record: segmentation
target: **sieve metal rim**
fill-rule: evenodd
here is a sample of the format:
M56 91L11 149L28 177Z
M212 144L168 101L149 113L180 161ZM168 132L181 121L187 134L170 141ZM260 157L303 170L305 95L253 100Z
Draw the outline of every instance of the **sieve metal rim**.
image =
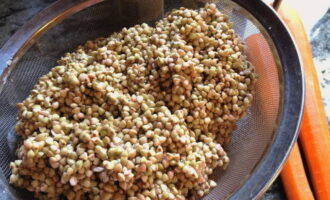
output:
M293 145L298 138L300 128L303 114L305 98L305 86L304 73L300 54L297 50L297 46L290 32L285 24L274 9L263 1L255 0L248 1L242 0L235 0L236 3L244 8L248 11L265 27L267 32L273 41L278 52L282 66L283 72L283 83L284 87L283 91L283 106L280 118L280 122L271 146L268 151L266 156L258 165L249 178L245 181L243 186L238 189L229 199L259 199L266 191L274 181L280 172L291 151ZM293 90L297 96L291 94ZM270 165L272 168L268 169Z
M274 10L270 6L259 0L243 1L245 0L232 0L236 3L248 11L263 25L274 42L280 58L283 67L284 83L284 103L283 110L278 130L271 146L266 156L258 165L258 166L240 188L229 199L254 199L261 196L277 176L284 163L287 158L293 144L297 138L299 128L302 116L304 96L303 73L299 56L289 32ZM59 0L33 18L11 37L0 50L0 92L10 71L29 47L46 31L69 16L85 8L105 0ZM290 94L293 90L297 93L294 97ZM276 151L281 148L280 152Z

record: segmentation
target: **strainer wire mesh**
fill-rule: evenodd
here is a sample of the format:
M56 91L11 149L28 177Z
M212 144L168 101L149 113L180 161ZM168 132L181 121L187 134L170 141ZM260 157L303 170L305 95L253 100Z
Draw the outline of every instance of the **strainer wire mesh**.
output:
M106 1L87 8L71 16L49 30L29 48L10 71L5 83L1 86L0 101L0 167L1 171L0 182L5 185L5 189L12 190L4 192L10 197L14 197L18 199L27 199L26 192L8 187L8 178L10 174L9 162L15 160L15 150L19 140L15 133L15 125L17 113L16 104L28 96L37 79L56 65L56 61L66 52L75 50L73 49L88 40L103 36L109 36L112 32L120 30L123 26L128 27L138 23L145 22L152 24L164 14L172 9L182 6L195 8L203 6L206 1L191 1L187 0L177 1L172 0L164 1L159 0L155 1L147 0L139 1L133 0L113 1ZM278 131L278 125L281 120L283 96L282 90L283 72L279 56L274 44L264 27L256 19L252 14L240 6L228 0L216 1L219 9L230 17L236 31L244 41L256 35L260 38L259 45L253 48L265 52L269 57L259 59L255 53L248 52L249 58L254 61L259 78L256 87L256 92L253 104L246 117L238 122L238 126L233 134L231 143L226 147L231 161L229 167L225 171L216 170L213 177L219 185L214 189L203 199L221 199L228 198L244 184L268 153ZM269 81L273 82L271 88L262 87ZM142 6L147 3L151 3L150 7ZM295 139L292 135L291 142Z

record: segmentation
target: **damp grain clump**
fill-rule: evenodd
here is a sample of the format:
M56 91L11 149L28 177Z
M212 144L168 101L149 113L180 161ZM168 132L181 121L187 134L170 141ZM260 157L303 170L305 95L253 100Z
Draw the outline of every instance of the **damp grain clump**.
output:
M17 105L19 112L16 130L23 140L17 151L17 159L10 164L11 170L10 183L33 192L38 199L62 199L125 200L174 200L195 199L205 195L216 186L216 182L208 178L216 167L225 168L230 160L222 147L229 142L231 132L235 129L235 123L244 115L251 104L255 78L254 69L246 59L244 44L236 34L228 17L219 11L214 4L207 4L204 8L193 10L182 8L171 11L167 16L156 23L155 28L144 24L124 29L106 38L99 38L94 41L89 41L74 52L65 54L51 71L40 78L28 98Z

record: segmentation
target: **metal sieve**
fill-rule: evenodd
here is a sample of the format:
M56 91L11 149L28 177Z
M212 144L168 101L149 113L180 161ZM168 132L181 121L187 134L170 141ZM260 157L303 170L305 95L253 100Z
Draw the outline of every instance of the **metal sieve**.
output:
M291 36L273 9L266 4L259 0L222 0L214 2L221 11L229 16L238 35L248 43L248 57L255 66L259 77L256 86L256 92L253 104L246 116L240 120L230 143L226 148L231 161L226 170L216 170L212 177L219 185L202 199L255 199L262 195L278 174L290 151L292 145L296 140L300 124L304 99L304 90L303 77L298 54ZM33 199L33 195L25 190L15 188L9 185L8 179L10 175L9 163L15 159L15 150L19 141L15 133L15 127L17 112L15 105L26 98L39 77L47 73L56 63L60 56L88 40L103 36L108 36L113 32L138 23L146 22L152 24L172 9L180 7L196 8L201 7L208 1L202 0L114 0L110 1L102 0L59 0L43 11L23 26L3 47L0 51L0 190L0 199ZM267 57L260 57L260 52Z

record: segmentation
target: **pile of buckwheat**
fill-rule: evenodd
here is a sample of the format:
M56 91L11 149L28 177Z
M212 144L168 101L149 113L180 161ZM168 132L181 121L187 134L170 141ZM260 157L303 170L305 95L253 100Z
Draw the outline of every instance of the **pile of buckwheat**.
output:
M235 33L227 16L218 11L214 4L208 4L198 11L182 8L171 12L154 27L143 24L123 29L107 38L99 38L94 41L89 41L72 53L67 53L49 73L41 77L28 98L18 105L19 112L17 131L23 139L23 143L17 151L18 159L10 164L12 171L10 183L33 192L39 199L60 199L64 197L70 200L75 199L113 200L194 199L206 194L217 184L208 178L216 167L226 167L229 159L222 147L228 142L236 123L245 113L251 104L255 78L254 69L246 59L244 44Z

